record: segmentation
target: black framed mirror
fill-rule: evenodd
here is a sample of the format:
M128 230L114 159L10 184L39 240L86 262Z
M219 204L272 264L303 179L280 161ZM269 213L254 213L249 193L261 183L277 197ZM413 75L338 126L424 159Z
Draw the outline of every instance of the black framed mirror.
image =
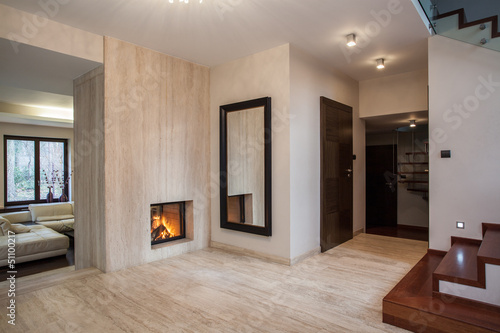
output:
M221 228L229 229L266 236L271 236L272 232L271 223L271 135L271 97L265 97L252 100L220 106L220 208Z

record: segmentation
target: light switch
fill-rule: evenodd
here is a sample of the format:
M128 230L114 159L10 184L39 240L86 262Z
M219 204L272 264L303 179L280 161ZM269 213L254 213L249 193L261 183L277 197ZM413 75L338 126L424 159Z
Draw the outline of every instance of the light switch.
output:
M441 150L441 158L451 158L451 150Z

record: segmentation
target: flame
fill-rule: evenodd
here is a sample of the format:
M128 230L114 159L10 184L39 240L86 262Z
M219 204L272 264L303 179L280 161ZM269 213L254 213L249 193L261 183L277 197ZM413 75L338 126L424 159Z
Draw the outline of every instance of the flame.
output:
M178 236L178 232L176 232L176 229L165 217L155 216L154 215L151 229L151 233L153 233L156 229L162 225L165 229L155 238L155 241L160 240L166 239Z

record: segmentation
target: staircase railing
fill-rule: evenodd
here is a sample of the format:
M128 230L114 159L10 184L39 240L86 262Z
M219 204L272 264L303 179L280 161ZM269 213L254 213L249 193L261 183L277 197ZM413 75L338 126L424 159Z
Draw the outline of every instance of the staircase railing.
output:
M494 50L500 52L500 32L499 25L500 8L497 1L475 0L462 1L448 0L419 0L422 7L425 12L433 30L437 34Z

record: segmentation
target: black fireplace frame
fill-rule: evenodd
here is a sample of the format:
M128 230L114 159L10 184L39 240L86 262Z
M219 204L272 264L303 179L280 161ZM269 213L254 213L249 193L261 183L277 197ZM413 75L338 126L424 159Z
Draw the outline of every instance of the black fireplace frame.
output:
M151 218L152 220L151 212L151 208L154 206L160 206L161 208L160 216L163 212L163 207L164 205L168 205L179 204L179 211L181 218L181 235L174 237L163 239L156 241L151 241L151 246L165 243L177 240L186 238L186 202L184 201L180 201L176 202L170 202L151 204L150 207L150 230L151 228Z

